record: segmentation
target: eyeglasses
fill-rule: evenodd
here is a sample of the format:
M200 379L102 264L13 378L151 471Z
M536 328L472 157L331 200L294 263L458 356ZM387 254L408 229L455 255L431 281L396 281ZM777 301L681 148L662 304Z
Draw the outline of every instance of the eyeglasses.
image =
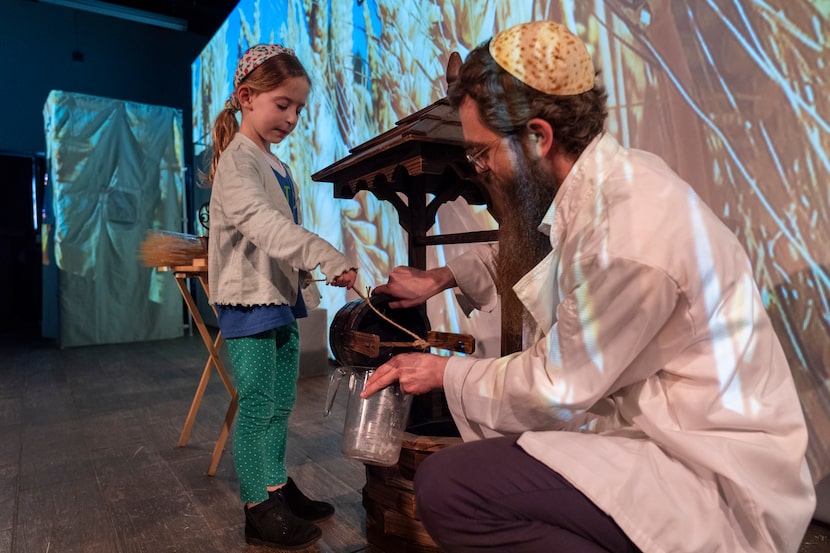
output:
M485 172L488 168L483 158L492 148L495 145L501 141L503 137L498 137L490 143L473 152L467 151L466 156L467 160L473 165L478 172Z

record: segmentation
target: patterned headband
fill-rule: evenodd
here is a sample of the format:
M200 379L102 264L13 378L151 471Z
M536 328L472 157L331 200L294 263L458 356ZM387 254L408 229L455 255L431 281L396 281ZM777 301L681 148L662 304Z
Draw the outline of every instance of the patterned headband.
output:
M237 88L244 79L254 70L267 60L279 54L288 54L296 57L295 53L292 49L286 48L278 44L258 44L248 49L239 61L236 69L234 81L234 88Z

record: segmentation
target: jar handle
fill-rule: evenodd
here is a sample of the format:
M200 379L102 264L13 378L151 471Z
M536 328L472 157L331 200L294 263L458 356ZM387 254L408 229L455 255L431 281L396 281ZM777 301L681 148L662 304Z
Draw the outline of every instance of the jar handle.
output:
M344 375L348 374L348 371L342 367L337 367L331 375L327 392L326 403L324 411L324 418L330 414L339 385Z

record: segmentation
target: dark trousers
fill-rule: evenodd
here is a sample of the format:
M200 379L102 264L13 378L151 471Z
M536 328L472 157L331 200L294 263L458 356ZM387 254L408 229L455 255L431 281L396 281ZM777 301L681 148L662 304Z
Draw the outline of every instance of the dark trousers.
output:
M420 466L415 477L415 490L418 513L427 531L445 553L458 553L489 551L503 553L637 553L638 549L626 536L614 521L560 475L523 451L513 438L497 438L459 444L431 454Z

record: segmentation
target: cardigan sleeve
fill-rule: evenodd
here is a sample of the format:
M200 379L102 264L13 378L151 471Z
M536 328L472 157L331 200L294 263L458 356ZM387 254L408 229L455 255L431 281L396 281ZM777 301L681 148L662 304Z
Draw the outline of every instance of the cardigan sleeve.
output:
M250 242L267 253L269 257L285 262L299 269L310 271L319 266L329 282L337 276L350 268L344 255L318 235L293 222L287 202L283 211L268 193L265 184L272 175L263 174L264 169L257 157L257 153L238 146L221 157L214 188L214 194L219 194L224 215L228 223L236 228Z

